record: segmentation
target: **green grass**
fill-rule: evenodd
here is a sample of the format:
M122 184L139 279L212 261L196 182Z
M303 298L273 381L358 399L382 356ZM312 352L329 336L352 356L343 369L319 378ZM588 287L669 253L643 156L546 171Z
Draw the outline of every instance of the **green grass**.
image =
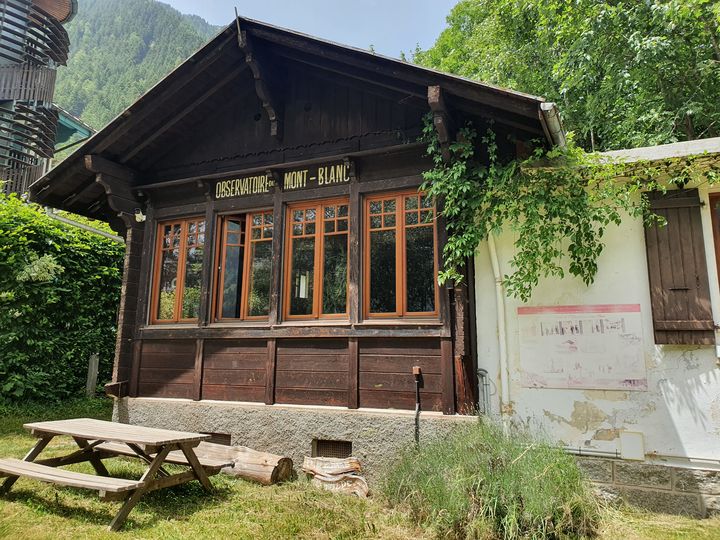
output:
M197 482L151 493L133 510L120 534L106 532L106 527L121 504L100 501L94 492L61 487L20 479L8 496L0 500L0 538L44 539L65 538L194 538L278 539L283 538L330 538L337 539L370 538L407 539L423 538L423 533L411 524L405 515L385 508L376 500L334 495L314 488L302 480L279 486L265 487L222 475L210 478L216 490L212 495L205 494ZM87 417L109 419L112 403L107 400L92 400L47 407L37 405L0 408L0 457L21 457L35 442L22 427L22 423L56 418ZM144 468L134 460L118 458L104 461L112 475L138 479ZM47 455L67 453L77 447L69 438L58 438L46 449ZM67 467L74 470L93 473L91 466L85 463Z
M394 508L383 496L363 500L352 497L335 495L315 489L302 479L285 485L266 487L220 475L211 478L216 492L208 496L196 482L149 494L134 510L121 533L108 533L105 528L119 508L119 503L100 502L94 492L58 487L22 479L18 481L8 497L0 498L0 538L29 540L64 538L93 539L151 538L156 539L193 538L282 539L286 538L329 539L377 538L402 540L459 536L458 531L437 526L469 508L451 486L468 479L459 470L448 469L433 487L436 497L446 497L449 511L428 522L429 513L413 513L411 501L405 500ZM647 513L627 508L601 508L598 524L598 540L709 540L720 539L720 519L703 520ZM22 457L35 441L21 426L25 422L75 417L110 418L112 402L99 399L46 406L42 405L0 406L0 457ZM528 497L552 496L576 482L577 478L558 479L549 468L540 478L548 486L530 486L522 476L505 478L498 486L511 491L521 484ZM467 538L500 539L492 520L476 514L471 527L464 529ZM105 462L112 474L137 479L144 469L135 460L113 459ZM532 469L561 457L535 457L536 449L522 454L499 454L494 460L537 460ZM71 440L58 438L46 450L49 455L67 453L76 447ZM502 506L509 496L500 493L495 504L496 515L510 515ZM443 454L436 449L432 456L446 458L461 450L451 444ZM75 470L92 473L88 463L71 466ZM466 439L463 454L487 448L472 447ZM405 470L410 479L417 473ZM469 464L465 457L460 456L462 463ZM413 524L422 518L424 525ZM433 505L443 499L434 498Z

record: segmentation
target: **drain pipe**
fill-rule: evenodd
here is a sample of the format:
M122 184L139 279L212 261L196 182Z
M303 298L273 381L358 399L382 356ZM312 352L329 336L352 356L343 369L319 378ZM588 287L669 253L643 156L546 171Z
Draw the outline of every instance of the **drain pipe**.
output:
M491 411L490 408L490 384L487 370L482 368L478 368L476 373L480 383L479 385L482 389L482 401L481 399L482 410L481 411L483 415L489 415Z
M413 366L413 372L415 384L415 442L416 448L419 447L420 423L419 425L420 415L420 394L421 374L421 370L420 366Z
M500 406L500 412L503 419L503 425L506 430L508 426L508 414L511 410L510 387L508 362L506 320L505 297L496 246L492 231L488 236L488 249L495 281L496 302L498 331L499 361L499 372L501 385Z

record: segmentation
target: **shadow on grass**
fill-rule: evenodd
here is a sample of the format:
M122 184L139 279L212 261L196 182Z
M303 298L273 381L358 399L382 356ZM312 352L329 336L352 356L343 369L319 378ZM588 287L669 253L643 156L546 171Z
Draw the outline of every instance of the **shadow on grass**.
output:
M161 521L183 521L193 514L226 501L231 495L231 490L228 486L214 484L213 493L206 493L197 480L184 484L147 493L134 508L123 527L124 530L132 529L139 530L151 528ZM50 492L38 486L45 493L37 493L31 485L13 489L0 500L21 503L41 512L76 520L103 527L107 526L120 509L123 502L100 502L102 508L94 504L96 495L90 491L68 487L56 487ZM93 507L84 506L85 502L78 499L92 499ZM139 511L143 514L141 519L134 519L134 514ZM116 476L132 477L130 473Z

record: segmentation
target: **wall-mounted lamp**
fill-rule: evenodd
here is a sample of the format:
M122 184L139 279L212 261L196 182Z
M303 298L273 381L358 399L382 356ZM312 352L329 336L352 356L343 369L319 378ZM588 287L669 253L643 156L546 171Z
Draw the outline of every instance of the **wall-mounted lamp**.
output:
M140 208L136 208L134 212L134 214L136 222L141 223L146 221L146 216L142 211Z

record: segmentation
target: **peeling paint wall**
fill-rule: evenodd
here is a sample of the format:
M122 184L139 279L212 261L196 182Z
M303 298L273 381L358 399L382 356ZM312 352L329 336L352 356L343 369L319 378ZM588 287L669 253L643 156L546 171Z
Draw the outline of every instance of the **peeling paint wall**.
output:
M648 390L623 390L527 388L520 385L519 330L517 308L525 304L506 297L505 312L510 380L509 400L515 421L537 429L553 439L571 447L612 453L620 450L620 432L627 431L643 433L646 458L686 464L693 460L709 460L720 468L720 369L715 348L708 346L659 346L654 344L644 232L640 221L628 218L619 226L608 230L596 280L589 288L576 278L548 279L541 282L527 306L549 306L604 304L641 304L644 351ZM493 413L499 413L501 381L499 364L498 321L494 280L487 245L482 244L476 256L476 281L478 341L478 367L488 370L493 394L491 400ZM720 321L720 299L707 191L701 190L703 227L715 322ZM512 272L509 261L513 253L513 233L507 232L495 239L502 275Z

